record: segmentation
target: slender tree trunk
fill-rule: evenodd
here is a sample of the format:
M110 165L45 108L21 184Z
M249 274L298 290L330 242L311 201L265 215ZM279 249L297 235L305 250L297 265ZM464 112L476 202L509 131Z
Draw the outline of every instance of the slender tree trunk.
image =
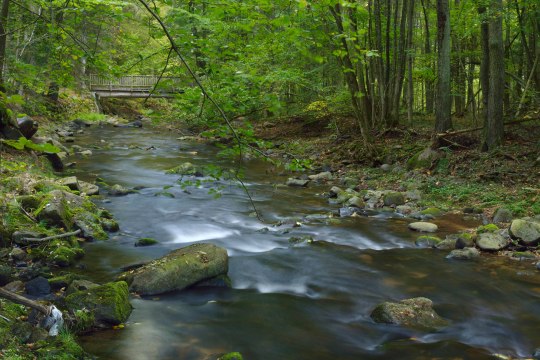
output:
M6 58L7 33L7 23L9 11L9 4L10 0L3 0L2 5L0 11L0 91L5 92L6 90L5 84L4 73Z
M484 124L484 137L482 146L482 150L486 151L490 151L502 144L504 132L503 115L503 101L501 101L504 97L505 73L503 36L502 21L502 0L491 0L489 27L489 84L487 116L487 120Z
M480 85L482 93L481 102L481 118L483 123L487 123L487 114L489 91L489 64L490 60L489 45L489 26L487 21L483 21L481 24L480 35L481 33L481 40L480 38L482 52L480 70ZM481 6L478 10L481 17L486 14L486 8Z
M415 0L410 0L408 4L408 24L407 31L408 47L407 45L408 51L407 57L408 59L408 70L407 93L407 106L408 124L411 125L412 121L414 101L413 74L414 47L413 46L413 32L414 14Z
M438 64L437 71L438 75L437 88L436 118L435 129L436 132L444 132L452 128L451 112L450 73L450 25L449 0L437 0L437 30L438 52Z
M425 36L424 49L425 54L429 56L432 52L431 43L430 29L429 24L429 16L428 18L427 10L430 6L429 0L422 0L422 8L424 17L425 31L424 38ZM429 78L425 80L425 98L426 104L425 109L427 114L432 114L434 110L434 101L435 97L433 80Z

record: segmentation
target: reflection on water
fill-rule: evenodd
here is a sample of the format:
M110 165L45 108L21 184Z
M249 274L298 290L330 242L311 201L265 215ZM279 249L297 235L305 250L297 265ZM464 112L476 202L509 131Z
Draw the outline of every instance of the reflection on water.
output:
M77 141L79 145L88 146L104 138L112 147L106 150L95 150L91 159L78 159L81 178L89 180L99 176L109 183L141 188L140 192L122 197L112 197L99 204L112 210L122 229L108 241L88 244L83 262L94 281L110 281L126 265L154 259L176 248L200 241L208 241L228 249L233 289L193 289L146 299L131 299L135 309L124 330L98 332L81 338L87 351L106 359L215 359L221 352L240 351L249 359L488 359L493 352L526 357L540 344L540 277L527 263L515 263L508 259L485 256L474 262L447 261L445 252L413 247L416 235L407 229L407 220L377 216L344 219L341 223L327 223L327 214L333 210L319 194L326 188L293 189L274 185L284 183L286 177L267 174L265 163L251 162L246 170L246 183L260 212L271 223L281 221L286 224L277 227L260 223L251 214L253 210L244 192L234 184L225 184L222 197L215 199L205 186L180 186L178 175L165 175L165 170L186 161L199 165L212 164L228 167L232 165L215 156L215 149L206 145L175 140L174 136L145 129L92 129ZM451 326L434 333L424 334L394 326L374 324L368 314L378 302L425 295L433 300L439 313L451 321ZM442 235L473 224L448 217L438 221ZM158 246L138 248L132 246L139 237L152 237L161 241ZM314 238L314 243L290 244L289 237L306 235ZM158 196L164 188L175 197ZM297 221L302 224L298 227L291 227Z

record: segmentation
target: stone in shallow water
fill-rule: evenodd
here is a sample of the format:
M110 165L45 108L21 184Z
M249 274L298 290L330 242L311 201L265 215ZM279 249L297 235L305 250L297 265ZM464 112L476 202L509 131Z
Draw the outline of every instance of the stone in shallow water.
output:
M427 248L434 247L442 241L439 237L433 236L422 235L417 238L415 242L415 245L422 248Z
M481 233L476 241L476 245L482 250L487 251L497 251L502 249L506 247L510 244L510 240L505 238L499 234L495 233Z
M204 280L227 274L228 268L228 258L226 249L207 243L198 243L187 247L175 250L164 256L134 270L122 274L120 279L128 281L130 291L138 293L140 295L154 295L183 289Z
M370 315L373 320L378 323L394 324L416 329L427 330L433 330L441 328L448 325L448 321L439 316L434 310L432 301L429 298L420 297L416 298L406 299L397 303L391 302L384 302L376 306Z
M435 232L438 230L438 226L435 224L427 222L413 222L408 225L409 229L416 231L423 232Z
M310 181L310 180L297 179L293 178L289 178L286 183L287 186L296 187L306 187Z
M475 248L474 247L470 247L468 248L452 250L450 253L446 258L448 259L465 260L469 260L480 256L480 252Z
M518 239L526 245L533 245L537 243L540 239L540 221L536 221L533 219L517 219L512 221L510 228L510 232L511 236Z

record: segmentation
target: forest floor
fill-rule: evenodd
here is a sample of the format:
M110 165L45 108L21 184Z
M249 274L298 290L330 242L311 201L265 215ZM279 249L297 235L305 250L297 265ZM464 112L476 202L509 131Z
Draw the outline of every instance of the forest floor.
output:
M489 218L498 207L505 207L511 210L515 216L527 216L540 214L540 120L537 112L526 115L532 120L505 127L506 133L503 145L495 151L487 153L479 151L480 130L456 135L448 138L452 143L440 149L444 157L427 168L407 172L407 161L420 151L430 146L432 133L433 119L424 118L414 129L403 127L371 134L380 155L375 161L366 161L359 136L350 135L360 133L353 121L345 119L337 121L325 118L308 121L300 118L291 118L270 122L261 122L255 129L256 136L279 144L282 152L293 154L295 158L310 159L307 164L317 169L324 165L344 174L354 174L360 181L358 188L363 189L377 189L400 190L412 183L426 195L426 205L439 207L447 210L469 208L480 209ZM471 127L462 120L457 122L456 127L461 129Z

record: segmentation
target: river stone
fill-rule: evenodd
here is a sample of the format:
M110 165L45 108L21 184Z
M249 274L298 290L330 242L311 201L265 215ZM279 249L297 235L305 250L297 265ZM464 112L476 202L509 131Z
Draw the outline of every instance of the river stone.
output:
M434 247L442 241L440 238L435 236L421 235L415 241L415 245L418 247L425 248L429 248Z
M71 311L87 309L92 313L94 320L93 326L97 327L102 326L118 325L126 321L132 311L132 307L128 300L129 296L128 287L125 281L113 282L92 288L74 292L65 298L66 307Z
M474 246L474 238L472 234L470 233L461 233L457 235L457 239L455 245L456 249L461 249Z
M447 237L435 246L437 249L442 250L451 250L456 249L456 242L457 242L456 238L452 237Z
M11 258L16 261L24 261L27 257L27 253L23 249L16 247L12 249L10 253Z
M497 233L480 233L476 241L476 245L482 250L487 251L496 251L501 250L506 247L510 244L510 240L505 238Z
M480 256L480 253L476 248L472 247L467 247L467 248L452 250L448 256L447 254L447 259L465 260L469 260Z
M405 204L405 198L403 194L399 192L390 192L384 195L384 206L396 206Z
M118 184L114 184L116 185L111 186L108 191L110 196L123 196L135 192L135 190L129 189L122 186Z
M512 211L506 208L500 208L496 210L496 211L493 218L493 223L508 223L512 221L513 217Z
M329 196L332 197L337 197L341 192L345 191L340 188L336 186L332 186L332 187L329 191Z
M540 239L540 222L526 219L517 219L512 221L510 228L510 233L513 238L516 238L526 245L535 245Z
M72 224L72 213L70 208L81 207L84 202L83 198L68 192L60 190L54 190L49 193L38 211L37 216L38 220L45 221L47 224L58 227L70 228Z
M99 188L97 185L89 183L84 181L78 180L78 183L80 192L85 194L88 196L90 196L99 194Z
M309 180L315 181L332 180L333 177L331 172L327 171L316 174L308 176Z
M66 290L66 296L74 293L80 291L84 291L95 288L99 287L100 285L84 279L73 279L69 285Z
M58 181L60 185L66 186L72 190L79 190L79 186L77 178L74 176L70 176L68 177L62 178Z
M360 208L363 208L365 204L363 200L363 199L358 196L353 196L346 201L345 205L348 206L352 206Z
M373 320L378 323L394 324L415 329L426 330L433 330L441 328L448 325L448 321L439 316L434 310L432 301L429 298L420 297L402 300L398 303L386 302L377 305L370 315Z
M286 183L287 186L296 187L306 187L310 181L311 180L306 180L293 178L289 178Z
M441 153L432 149L428 147L414 155L412 158L407 161L407 169L411 170L413 169L422 168L427 169L429 168L442 157Z
M226 274L228 271L228 257L225 249L212 244L204 243L193 244L193 245L172 251L167 255L134 270L121 275L121 279L125 279L129 283L130 291L135 292L141 295L152 295L164 293L176 290L181 290L203 280Z
M48 280L41 276L39 276L29 281L25 285L25 290L28 295L34 298L39 298L44 297L50 294L51 288Z
M11 266L0 264L0 286L4 286L5 285L13 280L12 271L13 271L11 267Z
M435 232L438 230L438 226L435 224L427 222L413 222L408 225L409 229L416 231L423 232Z

